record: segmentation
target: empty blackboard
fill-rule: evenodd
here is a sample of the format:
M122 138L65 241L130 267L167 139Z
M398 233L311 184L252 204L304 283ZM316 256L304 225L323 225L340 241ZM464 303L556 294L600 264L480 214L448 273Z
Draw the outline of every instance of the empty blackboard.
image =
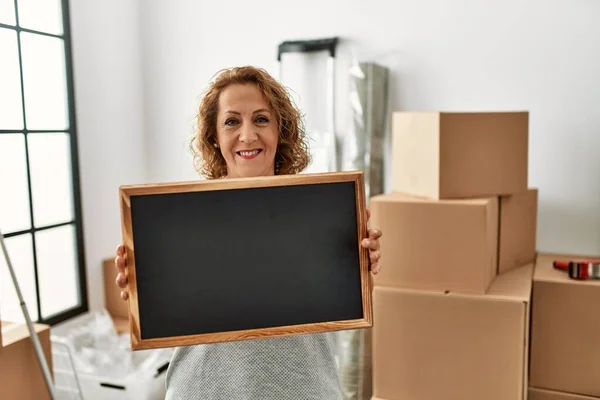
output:
M130 327L132 348L136 350L359 328L372 326L372 315L368 252L359 245L367 233L363 172L359 171L280 176L121 186L120 191L123 236L128 266Z

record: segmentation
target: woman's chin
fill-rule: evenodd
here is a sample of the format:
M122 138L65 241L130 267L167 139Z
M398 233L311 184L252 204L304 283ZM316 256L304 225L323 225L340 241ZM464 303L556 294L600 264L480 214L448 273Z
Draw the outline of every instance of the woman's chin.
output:
M264 166L257 166L248 165L246 166L238 167L234 169L229 172L228 177L233 178L237 177L242 178L248 178L264 176L274 176L274 167Z

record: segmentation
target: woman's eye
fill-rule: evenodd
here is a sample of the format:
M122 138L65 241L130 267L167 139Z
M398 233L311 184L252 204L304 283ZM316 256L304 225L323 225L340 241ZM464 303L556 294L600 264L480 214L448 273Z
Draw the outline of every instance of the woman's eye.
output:
M266 117L260 116L256 119L257 124L258 123L268 123L269 121Z
M227 121L226 119L225 125L229 125L230 126L238 122L234 119L228 119Z

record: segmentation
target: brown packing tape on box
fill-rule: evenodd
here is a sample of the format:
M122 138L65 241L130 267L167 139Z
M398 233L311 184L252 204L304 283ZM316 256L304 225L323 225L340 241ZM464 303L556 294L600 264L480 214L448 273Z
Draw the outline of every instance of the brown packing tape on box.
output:
M498 197L462 200L432 200L399 193L392 193L371 197L370 204L372 225L385 232L380 241L382 256L381 263L381 272L374 277L374 285L404 287L431 290L448 290L469 293L485 293L497 272L498 240Z
M552 261L559 260L567 261L592 258L599 260L600 256L590 257L539 253L537 259L533 282L533 298L531 344L531 386L546 389L596 397L600 397L600 313L598 309L600 302L600 280L591 280L583 281L570 279L567 272L553 268Z
M1 322L1 330L3 338L3 345L0 349L0 400L39 400L50 399L45 379L40 366L35 349L29 335L29 331L26 324ZM33 324L38 336L49 368L52 374L52 363L50 337L50 327L42 324Z
M430 400L434 399L455 400L523 400L527 394L529 319L529 313L533 264L509 271L496 277L487 294L462 294L376 286L373 293L374 316L373 339L373 395L378 398L390 400Z
M418 112L404 111L393 113L392 122L392 192L402 192L437 199L483 197L505 195L524 192L528 186L528 150L529 112Z
M528 400L599 400L599 397L584 396L568 393L548 390L535 388L530 388L529 391Z

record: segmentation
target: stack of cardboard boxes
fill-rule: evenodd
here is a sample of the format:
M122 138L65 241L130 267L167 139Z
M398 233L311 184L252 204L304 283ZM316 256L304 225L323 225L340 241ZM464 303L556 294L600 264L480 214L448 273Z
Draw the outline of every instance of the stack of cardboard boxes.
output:
M537 190L528 187L528 144L529 116L527 112L464 113L398 112L393 115L393 192L370 198L373 226L381 229L382 271L374 279L373 378L373 396L378 400L521 400L527 397L530 301L536 252Z

